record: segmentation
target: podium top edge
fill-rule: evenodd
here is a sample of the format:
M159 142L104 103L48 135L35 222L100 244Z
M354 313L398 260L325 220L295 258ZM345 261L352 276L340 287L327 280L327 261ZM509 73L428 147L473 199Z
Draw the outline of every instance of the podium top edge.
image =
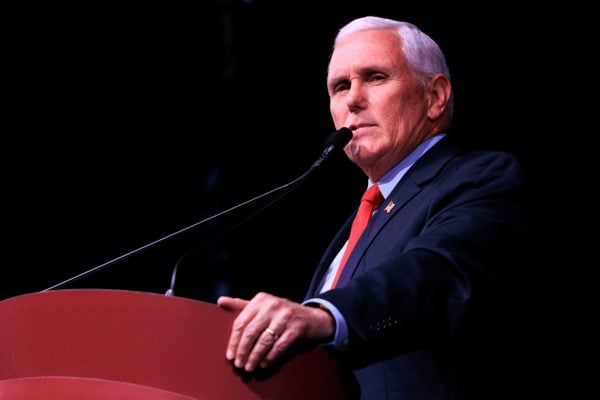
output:
M17 301L21 299L42 296L54 296L58 294L62 295L66 294L81 295L87 296L104 294L105 295L140 296L146 296L156 298L163 298L170 299L174 301L179 301L206 304L214 306L217 304L195 299L177 296L168 296L163 294L138 290L113 289L101 288L68 288L66 289L59 289L46 291L32 292L25 293L3 299L0 299L0 303L13 301Z

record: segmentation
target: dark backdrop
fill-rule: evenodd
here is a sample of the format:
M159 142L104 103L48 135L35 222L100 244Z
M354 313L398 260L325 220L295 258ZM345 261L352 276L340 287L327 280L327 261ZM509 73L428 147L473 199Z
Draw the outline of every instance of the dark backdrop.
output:
M447 55L455 87L456 115L452 133L469 146L501 149L517 154L529 169L539 192L539 208L547 226L536 269L544 271L537 294L540 320L552 320L538 339L547 352L552 394L565 395L576 388L577 365L587 350L582 321L586 319L584 256L586 251L575 225L583 206L575 209L575 189L585 187L584 174L572 174L587 140L581 120L583 12L575 6L526 1L515 4L489 0L461 6L449 2L397 3L386 1L351 2L225 1L151 2L123 1L83 2L4 1L0 13L3 112L2 179L4 244L0 298L37 291L138 248L296 178L306 170L321 152L323 141L331 131L324 75L335 30L352 18L371 14L415 22L438 42ZM212 302L222 292L246 298L261 290L300 300L314 268L332 235L354 208L366 181L358 169L340 156L307 183L227 235L221 235L262 204L211 221L65 287L105 287L160 292L166 291L174 265L180 261L176 294Z

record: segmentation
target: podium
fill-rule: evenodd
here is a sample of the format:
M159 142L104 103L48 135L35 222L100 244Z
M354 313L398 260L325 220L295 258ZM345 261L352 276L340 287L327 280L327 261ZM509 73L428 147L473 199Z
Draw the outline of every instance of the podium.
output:
M341 375L336 363L324 349L318 347L293 352L279 365L250 374L235 368L225 358L226 345L236 313L224 310L212 304L190 299L134 291L99 289L70 289L21 295L0 301L0 400L69 400L73 399L98 400L177 400L328 399L344 399Z

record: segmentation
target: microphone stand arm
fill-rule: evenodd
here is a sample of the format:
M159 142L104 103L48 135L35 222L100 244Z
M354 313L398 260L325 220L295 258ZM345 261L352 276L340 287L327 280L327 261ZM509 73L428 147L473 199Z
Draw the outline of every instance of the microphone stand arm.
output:
M350 129L344 127L331 133L325 143L325 149L320 156L303 175L290 182L246 201L179 230L124 254L81 273L47 288L41 291L45 292L62 287L128 258L145 250L186 232L219 217L271 195L279 193L277 197L233 226L222 234L217 239L223 236L246 221L289 193L300 185L310 175L322 165L331 155L336 149L344 147L352 138L352 133ZM166 294L172 294L177 266L176 264L173 273L171 287Z
M63 287L70 283L77 281L87 276L104 269L116 263L142 252L163 242L171 239L204 224L231 212L274 194L281 192L276 198L251 214L219 237L222 237L251 218L295 189L315 170L317 161L311 168L301 176L290 182L232 207L165 236L108 261L96 266L70 278L53 285L40 292L45 292Z

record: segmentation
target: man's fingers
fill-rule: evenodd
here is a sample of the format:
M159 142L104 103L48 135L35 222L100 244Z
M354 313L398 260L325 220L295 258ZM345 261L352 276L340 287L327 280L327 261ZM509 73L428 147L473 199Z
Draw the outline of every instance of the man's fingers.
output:
M260 366L263 368L267 368L269 366L283 355L290 345L290 336L288 333L284 332L273 344L269 350L264 356L260 362Z
M258 337L248 356L246 361L243 365L246 371L250 372L254 370L259 364L261 364L266 356L271 350L275 345L278 339L279 339L277 335L271 332L270 328L265 328L262 332Z
M240 314L234 323L230 344L235 342L234 359L235 357L234 365L239 368L245 368L250 371L259 363L278 336L274 329L281 329L275 325L273 330L269 326L272 322L266 314L258 312L256 308L252 307L248 307ZM248 367L247 363L252 354L252 361Z
M217 301L218 306L225 309L236 310L242 310L236 318L232 326L232 329L226 351L226 358L231 361L235 359L236 360L236 364L239 363L237 355L239 351L238 348L242 335L248 324L255 316L255 312L246 308L249 301L237 298L234 298L226 296L220 296Z

